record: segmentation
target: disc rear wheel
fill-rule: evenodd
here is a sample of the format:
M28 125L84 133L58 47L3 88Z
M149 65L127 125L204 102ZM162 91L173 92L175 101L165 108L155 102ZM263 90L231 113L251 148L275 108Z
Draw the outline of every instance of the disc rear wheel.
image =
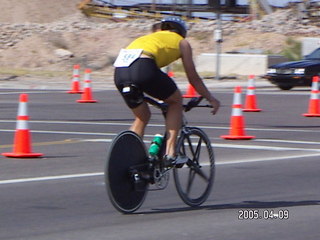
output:
M139 179L139 171L143 171L147 165L147 155L144 143L138 135L131 131L125 131L121 133L114 139L110 148L105 170L105 182L109 198L114 207L119 211L123 213L131 213L137 210L142 204L146 196L148 185L147 180ZM137 190L136 184L139 186Z

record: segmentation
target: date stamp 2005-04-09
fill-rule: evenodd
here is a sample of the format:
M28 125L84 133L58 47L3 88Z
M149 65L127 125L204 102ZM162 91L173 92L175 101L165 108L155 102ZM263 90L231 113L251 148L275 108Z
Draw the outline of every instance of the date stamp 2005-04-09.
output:
M277 219L282 220L288 220L289 218L289 210L285 209L242 209L238 211L238 219L241 220L260 220L258 219L265 220Z

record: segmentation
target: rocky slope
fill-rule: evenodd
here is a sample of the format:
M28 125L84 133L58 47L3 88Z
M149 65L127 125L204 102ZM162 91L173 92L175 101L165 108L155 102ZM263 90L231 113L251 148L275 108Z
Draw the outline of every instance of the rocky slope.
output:
M20 0L21 4L9 7L11 1L0 0L0 4L7 4L5 13L15 11L15 14L1 14L0 19L0 68L26 68L62 71L69 69L74 64L81 64L94 69L108 71L119 49L139 35L149 32L154 21L149 19L118 22L107 19L86 18L76 7L77 0L59 1L49 1L51 4L44 6L40 4L41 0ZM246 49L256 49L278 54L284 47L289 36L298 40L302 37L320 36L320 28L311 25L305 20L300 20L294 9L283 9L257 20L249 22L222 22L224 40L221 51L242 51ZM216 27L216 21L201 21L189 23L191 29L188 38L193 46L195 56L203 52L215 52L215 44L213 37L213 32Z

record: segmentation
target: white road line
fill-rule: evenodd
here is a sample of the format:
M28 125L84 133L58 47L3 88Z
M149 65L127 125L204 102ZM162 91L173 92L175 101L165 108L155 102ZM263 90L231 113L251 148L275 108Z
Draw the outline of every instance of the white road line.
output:
M94 122L76 121L47 121L33 120L28 121L31 123L46 124L64 124L62 125L68 124L77 125L75 124L84 125L117 125L121 126L126 125L124 126L129 126L132 124L130 123L109 122ZM17 122L14 120L0 120L0 123L12 123ZM163 125L158 125L161 126L165 126ZM157 126L156 124L155 126Z
M80 135L88 135L105 136L116 136L117 134L110 133L106 133L88 132L78 132L60 131L53 131L35 130L31 130L32 133L36 133L53 134L63 134ZM12 130L0 129L0 132L15 132L15 130Z
M255 145L249 144L251 145L239 144L232 144L228 143L224 144L213 143L212 146L216 148L235 148L244 149L261 150L284 151L288 150L305 151L316 151L316 152L320 151L320 149L297 148L287 147L276 147L259 145ZM55 134L60 134L81 135L104 136L114 137L118 134L116 133L108 133L86 132L80 132L58 131L49 131L35 130L31 130L32 133ZM312 145L316 144L316 145L320 144L320 142L310 141L304 141L280 140L282 139L276 140L260 139L256 139L252 141L255 142L271 142L299 144L305 144ZM79 141L96 142L111 142L113 138L112 139L106 138L108 139L79 139ZM15 130L0 129L0 132L14 132ZM145 137L149 138L154 136L150 135L146 134ZM148 143L148 141L145 142Z
M46 88L46 86L42 86L38 88L38 91L35 87L33 91L31 87L30 90L22 90L20 91L15 89L15 91L7 92L0 92L0 95L8 95L24 93L31 94L40 94L57 93L66 93L67 89L63 89L60 87L51 88L50 83L49 84ZM100 92L105 91L103 90L99 90L95 89L95 92ZM111 88L105 89L108 90L114 90L117 88L113 87L115 88ZM96 83L95 86L97 83L96 81Z
M26 90L11 92L1 92L0 95L5 95L18 94L22 93L33 94L41 94L46 93L46 94L51 92L52 93L61 93L66 92L60 89L56 89L50 90L41 89L41 91L34 91Z
M53 176L38 177L30 178L12 179L8 180L0 180L0 185L11 184L23 183L34 182L46 181L59 180L77 178L91 177L100 176L104 175L104 172L97 172L93 173L71 174L67 175ZM237 164L250 163L259 162L278 161L291 159L302 158L320 156L320 152L315 154L306 154L290 156L278 157L267 158L253 159L245 159L247 160L241 159L233 161L227 161L217 162L216 165L222 165Z
M91 122L81 121L83 122L75 121L49 121L31 120L30 123L45 124L69 124L76 125L74 124L85 125L101 125L122 126L131 126L131 122L126 123L112 122ZM277 128L251 128L247 127L246 130L253 131L260 131L281 132L306 132L315 133L320 132L320 130L313 129L307 130L309 129L299 129ZM197 127L205 129L218 129L223 130L228 129L231 127L216 126L200 125L195 126ZM154 127L164 127L164 124L155 124L151 123L147 126ZM0 123L14 123L17 121L13 120L0 120Z
M39 181L43 181L58 180L64 179L79 178L85 177L100 176L104 174L103 172L98 172L96 173L92 173L74 174L67 175L53 176L40 177L28 178L17 179L5 180L0 180L0 185L7 184L18 183L22 183Z
M275 157L265 158L261 158L241 160L242 159L230 161L225 161L217 162L216 165L220 165L237 164L246 163L257 162L261 162L276 161L292 159L301 158L315 157L320 156L320 153L313 153L308 154L301 154L289 156Z
M225 143L227 144L221 144L213 143L211 144L213 148L225 148L244 149L256 150L277 151L307 151L320 152L320 149L303 148L287 147L275 147L271 146L253 145L231 144ZM87 142L110 142L113 140L111 139L81 139L78 141ZM145 139L145 143L150 143L150 141L146 140ZM150 134L149 137L152 137Z
M287 147L275 147L271 146L253 145L247 145L229 144L214 144L213 142L212 147L217 148L234 148L245 149L258 150L262 150L281 151L309 151L320 152L320 149L303 148Z
M254 141L263 142L284 143L302 144L310 144L315 145L313 144L317 145L320 144L320 142L312 141L305 141L289 140L273 139L254 139Z
M114 137L119 134L117 133L107 133L89 132L78 132L60 131L53 131L35 130L31 130L32 133L36 133L51 134L62 134L79 135L85 135L102 136L112 136ZM15 132L15 130L0 129L0 132ZM108 141L113 139L97 139L96 141L99 142L99 140L103 142L104 141ZM145 134L145 137L152 137L155 135L151 135ZM89 141L94 141L96 140L94 139L86 139ZM85 139L81 140L84 141L85 141Z

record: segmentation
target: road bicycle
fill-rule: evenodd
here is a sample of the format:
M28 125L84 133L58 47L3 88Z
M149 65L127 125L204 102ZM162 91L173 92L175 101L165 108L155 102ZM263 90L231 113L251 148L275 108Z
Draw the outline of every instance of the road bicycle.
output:
M215 172L215 165L214 152L210 140L204 131L196 127L188 126L184 115L182 127L180 131L176 146L177 159L171 167L164 164L163 157L165 152L166 134L164 134L163 144L161 145L159 153L155 156L150 156L142 139L135 133L128 130L122 132L116 136L111 145L108 155L105 170L105 182L108 195L111 202L116 209L123 213L132 213L141 207L146 197L148 191L165 189L169 182L169 173L172 169L176 189L180 197L184 203L192 207L198 206L205 202L209 196L214 182ZM184 111L186 112L196 107L212 107L209 105L200 105L203 97L192 98L187 104L184 104ZM167 104L153 99L149 97L144 97L144 100L151 105L161 110L164 117L166 116Z

